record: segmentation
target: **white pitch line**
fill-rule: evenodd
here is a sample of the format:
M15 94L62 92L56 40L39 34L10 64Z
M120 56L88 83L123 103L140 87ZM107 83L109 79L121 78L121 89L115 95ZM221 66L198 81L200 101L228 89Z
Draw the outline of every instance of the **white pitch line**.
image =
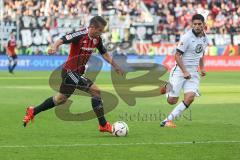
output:
M37 90L42 89L46 90L46 89L50 90L51 89L50 86L44 85L37 85L35 86L1 86L0 88L5 89L24 89Z
M240 143L240 141L195 141L187 141L185 142L167 142L149 143L121 143L105 144L107 143L99 144L57 144L39 145L0 145L0 149L3 148L50 148L67 147L85 147L102 146L133 146L150 145L177 145L194 144L209 144L226 143Z
M0 77L0 80L18 80L21 79L19 80L32 79L49 79L49 77L45 76L47 77Z
M13 86L0 86L1 89L17 89L32 90L51 90L51 87L48 85L30 85L22 86L17 85ZM100 88L103 89L113 90L113 87L109 85L99 85Z

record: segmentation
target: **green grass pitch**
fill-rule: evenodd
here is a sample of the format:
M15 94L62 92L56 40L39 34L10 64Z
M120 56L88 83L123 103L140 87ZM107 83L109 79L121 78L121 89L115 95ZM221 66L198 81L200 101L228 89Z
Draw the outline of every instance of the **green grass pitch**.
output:
M190 110L186 111L184 116L177 121L177 129L163 128L159 127L160 121L164 115L169 113L173 107L167 104L165 96L159 96L148 98L137 98L137 103L135 107L130 107L119 98L119 104L116 109L106 115L107 119L111 122L122 120L128 124L130 131L128 137L115 137L109 134L97 132L97 119L81 122L73 122L63 121L57 118L53 109L40 114L35 119L34 123L31 123L26 129L22 125L22 119L25 113L25 108L29 105L38 104L56 92L50 89L48 82L50 72L20 72L16 71L15 75L10 75L5 71L0 71L0 160L24 160L28 159L43 160L64 160L68 159L75 160L97 160L101 159L108 160L114 159L115 160L147 160L154 159L158 160L162 159L167 160L229 160L240 159L240 72L209 72L207 76L201 80L201 84L200 88L202 96L196 99ZM110 73L103 72L97 78L96 83L102 90L110 92L116 95L116 93L112 86ZM86 97L73 96L74 103L71 109L76 113L90 110L90 99ZM148 87L140 87L143 90ZM167 75L163 78L168 79Z

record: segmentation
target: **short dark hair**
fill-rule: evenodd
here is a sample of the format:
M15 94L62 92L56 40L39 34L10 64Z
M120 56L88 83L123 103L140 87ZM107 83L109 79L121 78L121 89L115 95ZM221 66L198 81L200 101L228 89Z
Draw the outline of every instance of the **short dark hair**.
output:
M94 17L90 19L90 24L88 25L92 25L97 27L102 26L106 26L107 25L107 21L101 16L94 16Z
M205 19L204 18L201 14L195 14L194 16L193 14L192 21L193 22L195 20L201 20L204 24Z

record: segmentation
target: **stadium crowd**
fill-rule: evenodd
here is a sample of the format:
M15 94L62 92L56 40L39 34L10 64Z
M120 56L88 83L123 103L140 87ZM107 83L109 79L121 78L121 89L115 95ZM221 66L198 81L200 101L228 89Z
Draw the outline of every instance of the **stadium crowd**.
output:
M49 34L54 33L50 37L56 36L56 30L59 35L59 28L62 33L64 29L62 25L65 21L57 21L60 19L77 19L81 21L78 25L85 25L89 17L98 14L100 10L102 14L109 20L109 30L111 31L104 34L104 40L113 44L125 44L121 42L131 43L133 39L138 40L143 40L147 42L151 41L155 43L161 42L165 43L174 43L179 40L181 33L190 28L191 20L192 15L196 13L202 13L206 15L207 33L216 35L217 34L223 35L222 37L218 37L218 40L224 41L224 35L227 34L231 36L231 44L233 44L233 36L240 33L240 0L4 0L4 5L3 16L4 20L8 21L21 19L23 17L33 17L36 19L44 17L45 25L39 30L47 29ZM132 33L135 24L139 24L143 26L151 23L155 26L153 31L146 39L139 36L143 32L147 34L147 26L144 31L141 29ZM34 48L23 45L28 51L28 49L37 54L41 51L45 53L46 44L41 44L39 45L33 44ZM26 29L20 24L20 32ZM37 28L26 28L29 30L39 29ZM37 36L37 34L32 33L33 36ZM68 29L72 27L66 25ZM42 38L32 37L36 40L36 38L40 39ZM26 21L26 25L30 22Z
M25 16L49 16L49 15L57 17L79 17L83 15L85 15L96 14L98 9L98 5L96 1L90 0L50 0L48 5L46 0L8 0L10 1L5 1L4 8L4 19L15 19L20 16L24 15ZM112 11L117 14L127 15L134 16L138 16L142 13L139 7L139 0L133 0L127 1L117 0L113 1L107 0L102 0L101 3L101 7L103 11ZM111 12L107 12L108 15L108 13L113 13Z
M147 6L152 14L159 17L159 21L158 30L160 32L164 32L173 33L179 31L189 28L191 20L191 16L196 12L201 13L207 12L208 16L206 20L207 26L207 33L218 33L222 34L229 33L240 32L238 24L240 24L240 0L196 0L198 1L192 0L177 1L165 0L145 0Z
M192 15L197 12L208 12L208 16L206 22L208 27L207 30L208 33L232 33L240 31L238 24L240 24L240 0L182 0L184 1L176 0L143 0L149 11L157 20L158 24L158 33L174 34L185 29L189 28ZM57 17L77 17L83 15L81 14L87 15L91 14L97 11L98 7L95 3L98 1L86 0L51 0L47 8L46 7L47 0L9 0L5 1L4 8L4 19L15 19L19 16L25 15L26 16L47 16L51 15ZM145 13L140 7L140 0L101 0L101 7L104 13L110 14L112 13L122 17L126 16L135 17L143 17L140 19L130 19L133 21L143 22L147 19L141 13Z
M26 16L47 16L52 15L58 17L65 17L65 16L69 17L73 17L78 16L82 14L87 14L91 13L91 12L94 7L94 1L88 0L80 0L82 1L74 0L54 0L49 1L49 5L47 0L7 0L9 1L5 1L4 8L4 18L10 19L14 19L18 17L23 15Z

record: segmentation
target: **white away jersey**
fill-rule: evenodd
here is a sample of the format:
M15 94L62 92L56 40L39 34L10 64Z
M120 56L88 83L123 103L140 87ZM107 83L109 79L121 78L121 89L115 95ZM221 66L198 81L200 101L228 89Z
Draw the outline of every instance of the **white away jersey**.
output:
M196 36L193 32L193 30L190 30L181 36L180 41L178 45L176 50L181 53L182 53L182 61L186 68L191 67L198 67L200 58L202 57L208 45L208 40L206 36L207 35L200 37L196 37Z

